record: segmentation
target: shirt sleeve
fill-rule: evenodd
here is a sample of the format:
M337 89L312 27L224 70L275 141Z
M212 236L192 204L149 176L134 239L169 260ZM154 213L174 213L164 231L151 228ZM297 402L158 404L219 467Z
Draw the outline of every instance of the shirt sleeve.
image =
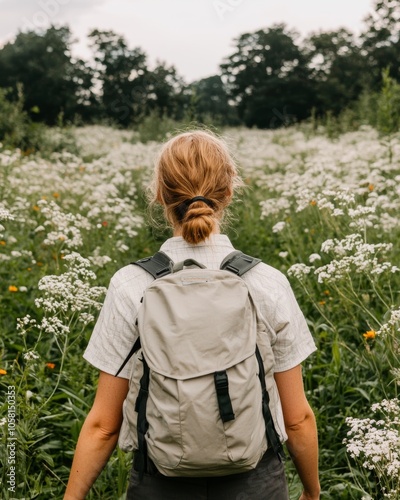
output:
M137 309L131 298L127 295L123 286L116 286L113 279L111 280L104 303L93 331L88 345L84 353L83 357L96 368L114 376L123 363L131 349L138 335L135 324L137 313ZM129 378L129 362L121 372L119 376L123 378Z
M315 344L305 318L299 306L288 280L287 285L284 292L277 300L274 322L274 328L276 335L275 341L272 347L275 358L275 371L280 372L288 370L296 366L302 362L312 353L317 350Z

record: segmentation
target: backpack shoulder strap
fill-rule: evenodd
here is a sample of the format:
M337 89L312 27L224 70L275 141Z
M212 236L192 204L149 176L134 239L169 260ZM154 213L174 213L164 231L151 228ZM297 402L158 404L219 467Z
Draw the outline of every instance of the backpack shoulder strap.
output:
M136 265L147 271L150 274L156 279L171 273L171 270L174 263L164 252L160 251L154 255L150 257L143 258L135 262L130 263ZM141 348L141 344L140 337L138 337L129 353L115 375L116 378L134 354Z
M235 250L226 257L221 264L220 269L223 270L227 270L237 275L237 276L241 276L252 268L260 262L261 262L261 259L252 257L243 253L243 252Z
M163 252L160 251L150 257L143 258L135 262L131 263L142 268L152 275L154 279L156 279L166 275L171 272L171 266L174 264L171 258Z
M137 338L130 351L122 364L115 375L113 376L117 377L122 370L130 359L141 347L141 342L140 337L137 337Z
M275 453L281 461L281 462L285 460L285 455L282 444L280 441L279 435L276 430L269 406L270 398L266 387L265 376L265 372L263 360L260 352L258 346L256 346L256 356L259 368L259 377L261 385L262 393L262 410L265 423L267 440L269 446L271 446Z

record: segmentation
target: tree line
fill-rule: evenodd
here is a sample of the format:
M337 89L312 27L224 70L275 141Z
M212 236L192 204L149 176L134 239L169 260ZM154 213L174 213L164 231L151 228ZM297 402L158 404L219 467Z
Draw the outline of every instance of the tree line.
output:
M382 72L387 68L393 81L400 82L400 5L397 0L375 0L372 13L365 18L363 31L357 36L347 29L313 33L304 39L284 24L278 24L250 33L244 33L237 38L232 53L221 62L219 74L190 83L185 82L174 66L159 61L154 68L150 68L144 51L140 48L130 48L124 37L112 31L92 30L88 36L92 53L91 61L72 57L73 38L69 26L51 27L43 31L19 32L15 38L0 49L0 89L9 101L23 98L23 107L31 119L53 125L60 121L78 123L93 123L104 122L126 127L139 123L149 115L177 120L192 120L220 125L245 125L249 127L274 128L301 121L313 114L323 117L327 113L338 114L360 98L363 93L377 92L381 86Z

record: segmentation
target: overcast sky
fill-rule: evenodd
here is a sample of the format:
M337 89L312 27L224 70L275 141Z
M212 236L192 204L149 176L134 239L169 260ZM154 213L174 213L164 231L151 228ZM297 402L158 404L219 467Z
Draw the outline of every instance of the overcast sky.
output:
M74 47L74 53L87 59L90 53L86 45L86 34L93 28L112 30L124 36L131 47L141 47L146 53L151 66L158 59L174 65L187 82L217 73L219 65L233 50L233 39L241 34L283 22L304 36L314 31L336 29L343 26L358 34L363 27L363 19L372 9L373 0L158 0L0 0L0 46L12 39L19 30L43 28L52 24L68 24L79 42Z

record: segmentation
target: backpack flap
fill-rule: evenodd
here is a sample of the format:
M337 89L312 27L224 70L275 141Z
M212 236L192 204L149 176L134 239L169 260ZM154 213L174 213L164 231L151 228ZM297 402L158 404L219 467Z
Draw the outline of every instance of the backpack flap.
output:
M139 332L145 332L141 339L146 360L152 370L164 376L180 380L193 378L227 369L254 354L257 331L257 319L247 287L243 280L226 271L218 271L198 269L185 269L179 273L166 276L153 282L145 292L143 303L138 313Z

